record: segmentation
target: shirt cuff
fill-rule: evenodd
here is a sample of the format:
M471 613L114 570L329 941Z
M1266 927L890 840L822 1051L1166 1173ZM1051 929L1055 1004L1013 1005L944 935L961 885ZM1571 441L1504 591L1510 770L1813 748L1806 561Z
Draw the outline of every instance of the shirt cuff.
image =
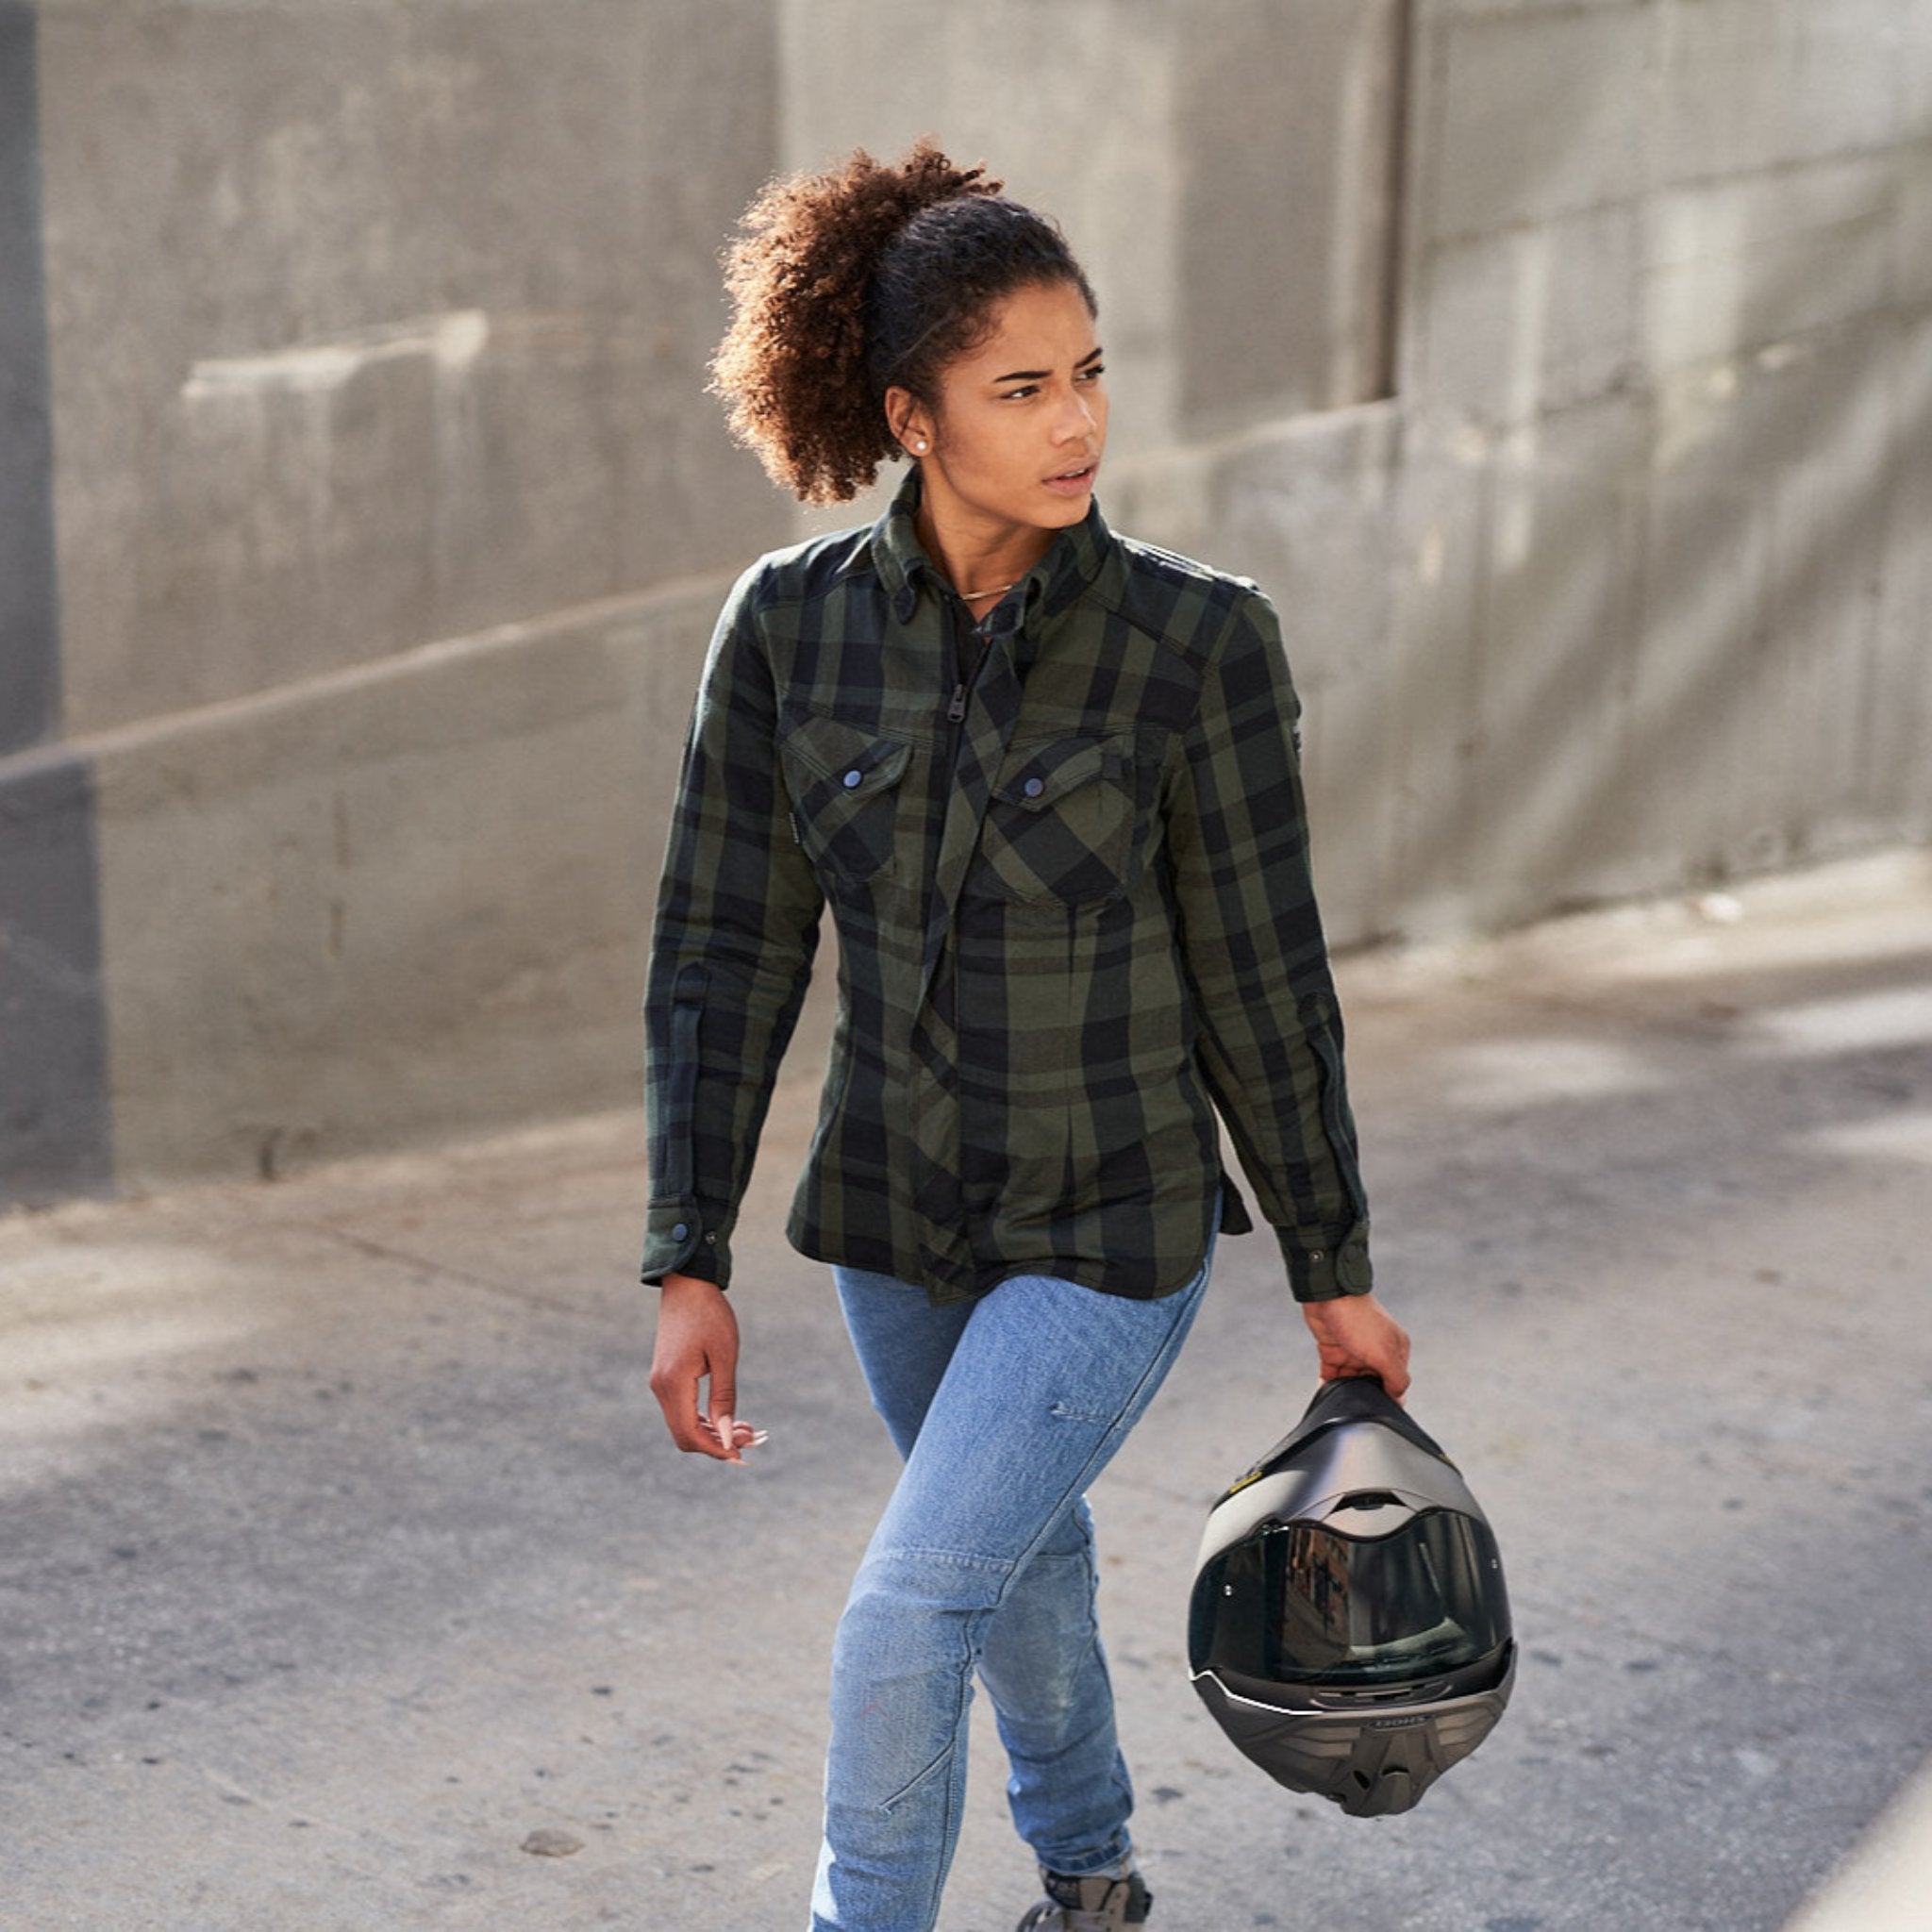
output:
M1372 1292L1373 1272L1368 1244L1369 1225L1363 1220L1332 1239L1321 1231L1277 1229L1292 1293L1298 1302L1324 1301Z
M730 1274L730 1217L706 1208L691 1196L651 1203L648 1213L641 1277L646 1285L660 1285L667 1274L680 1274L727 1286Z

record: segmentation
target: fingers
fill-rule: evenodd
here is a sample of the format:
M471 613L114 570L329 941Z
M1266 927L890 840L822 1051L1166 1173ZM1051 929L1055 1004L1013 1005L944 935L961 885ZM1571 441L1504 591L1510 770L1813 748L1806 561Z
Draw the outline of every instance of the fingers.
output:
M694 1382L689 1389L688 1403L675 1415L660 1394L658 1398L673 1440L680 1450L743 1466L743 1451L763 1446L768 1440L768 1432L741 1419L711 1413L701 1402L699 1387Z
M737 1404L735 1354L727 1359L713 1358L710 1364L708 1416L714 1439L720 1442L725 1459L738 1462L741 1458L735 1437L735 1415Z
M688 1357L667 1331L670 1325L660 1313L658 1341L648 1383L662 1413L667 1427L676 1446L687 1453L723 1454L707 1440L700 1395L706 1371L702 1355Z
M769 1439L768 1431L758 1427L741 1419L734 1419L732 1426L736 1448L741 1451L764 1445ZM722 1432L718 1424L708 1416L700 1416L700 1422L709 1442L722 1443Z
M1375 1370L1390 1396L1397 1402L1404 1401L1412 1381L1407 1366L1408 1353L1407 1338L1397 1329L1402 1341L1399 1350L1385 1358Z
M712 1360L711 1365L708 1424L710 1441L718 1445L714 1452L726 1461L742 1464L742 1457L738 1441L736 1416L735 1354L727 1360Z
M681 1375L674 1385L666 1386L654 1375L651 1385L673 1440L679 1450L689 1454L699 1454L724 1459L726 1453L715 1435L702 1405L702 1374Z
M746 1422L726 1415L715 1416L700 1411L698 1419L704 1453L741 1467L745 1466L742 1452L747 1449L760 1447L768 1441L768 1432Z

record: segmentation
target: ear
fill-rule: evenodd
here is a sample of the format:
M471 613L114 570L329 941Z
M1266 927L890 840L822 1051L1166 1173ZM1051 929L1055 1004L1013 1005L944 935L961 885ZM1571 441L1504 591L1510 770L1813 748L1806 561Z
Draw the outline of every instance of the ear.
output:
M891 436L914 458L926 453L935 440L931 412L915 398L910 391L900 386L892 386L887 390L884 401L886 418Z

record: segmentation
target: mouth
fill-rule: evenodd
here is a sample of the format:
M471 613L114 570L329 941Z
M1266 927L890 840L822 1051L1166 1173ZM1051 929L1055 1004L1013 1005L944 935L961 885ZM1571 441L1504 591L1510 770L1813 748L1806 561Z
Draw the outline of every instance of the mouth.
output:
M1077 494L1091 487L1098 469L1098 458L1091 458L1081 464L1043 479L1045 487L1064 494Z

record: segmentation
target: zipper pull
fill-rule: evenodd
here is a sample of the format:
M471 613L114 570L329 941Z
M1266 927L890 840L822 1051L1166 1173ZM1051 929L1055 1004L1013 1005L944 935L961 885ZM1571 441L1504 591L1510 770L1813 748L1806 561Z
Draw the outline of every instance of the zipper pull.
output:
M963 722L967 712L967 686L962 682L956 685L946 714L949 722L956 724Z

